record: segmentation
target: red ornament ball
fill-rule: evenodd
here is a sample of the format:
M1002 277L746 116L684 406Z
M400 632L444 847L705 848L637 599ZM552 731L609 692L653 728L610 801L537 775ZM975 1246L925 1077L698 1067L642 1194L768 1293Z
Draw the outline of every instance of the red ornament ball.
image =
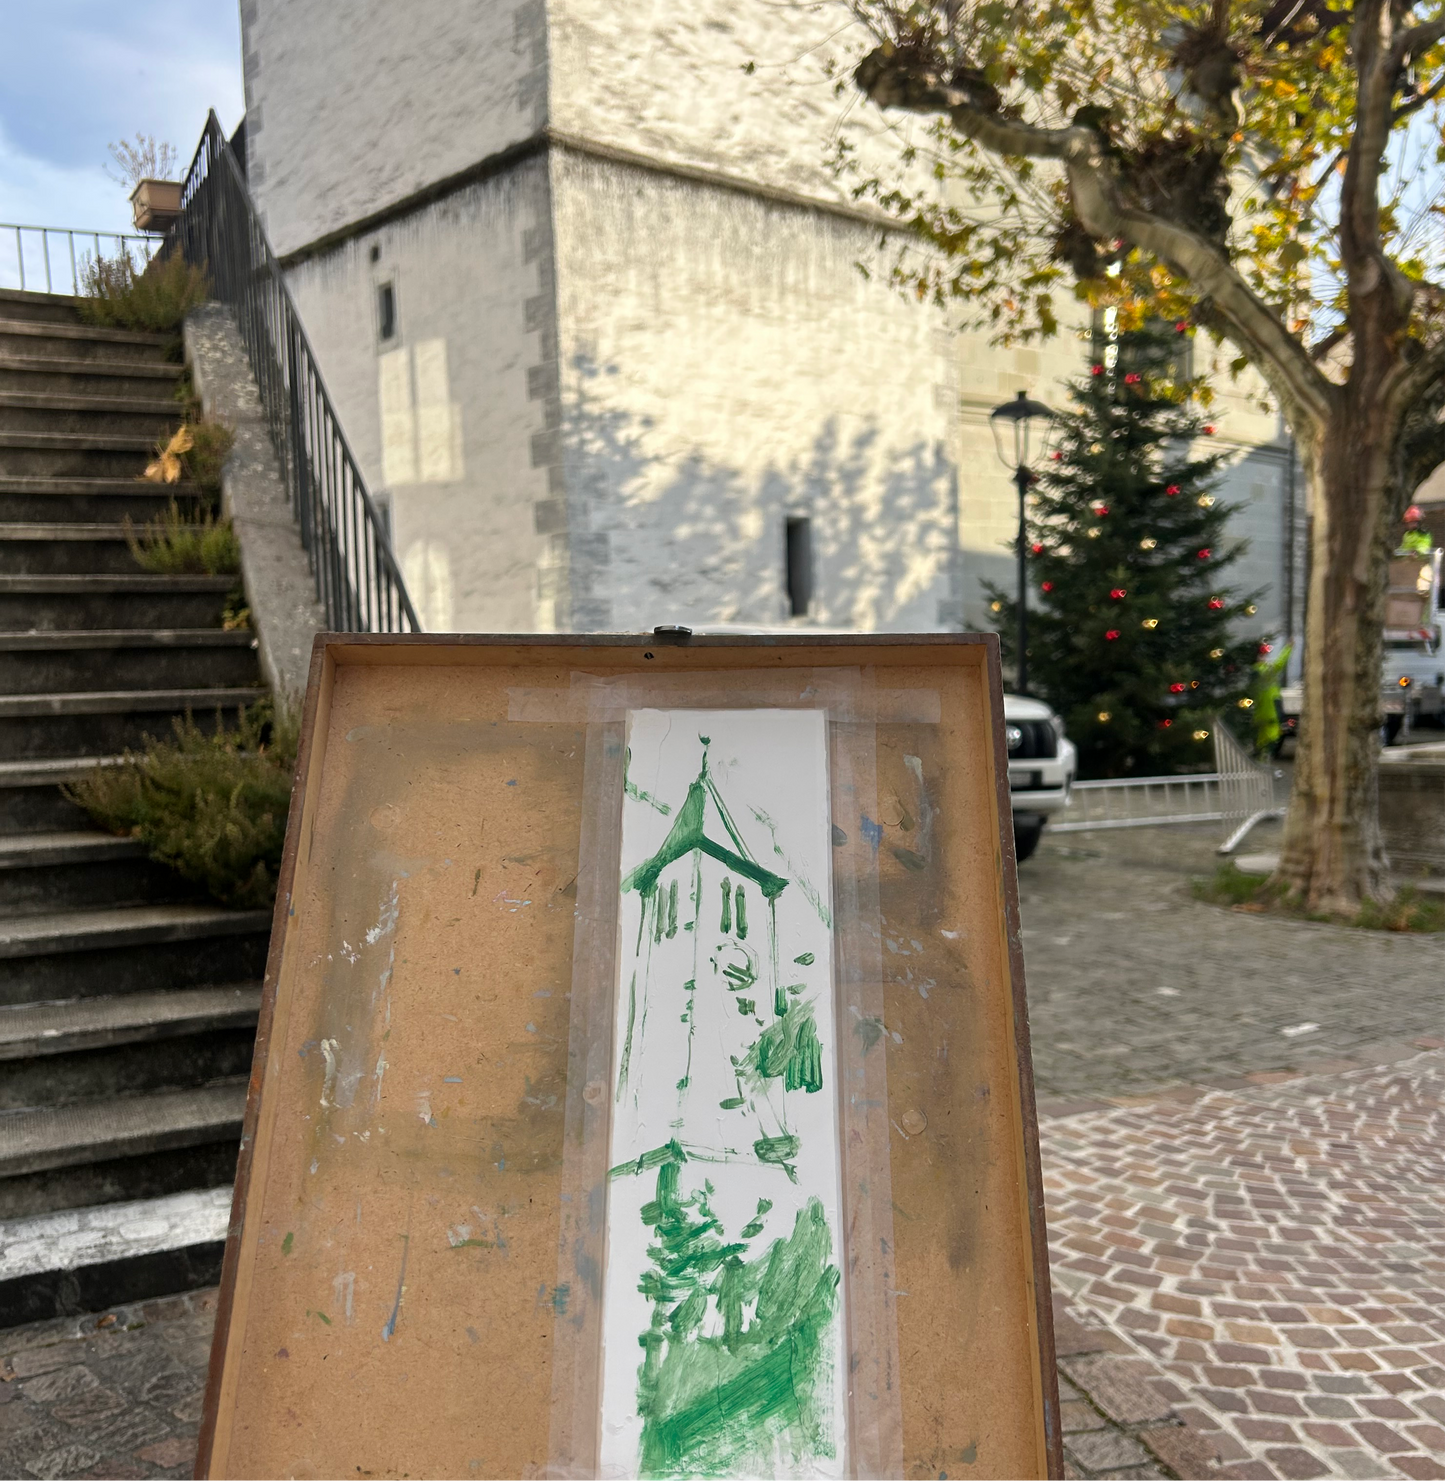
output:
M1417 524L1421 522L1423 518L1422 510L1418 504L1412 504L1405 510L1403 518L1405 523L1410 524Z
M1224 599L1216 596L1209 599L1209 608L1212 610L1223 610L1226 604Z
M1125 377L1125 385L1132 385L1140 383L1143 377L1138 373L1128 373Z
M1176 484L1171 484L1166 487L1166 495L1172 497L1178 495L1180 491L1180 486Z
M1216 429L1213 424L1206 424L1202 430L1204 435L1213 435Z
M1174 327L1176 333L1187 333L1188 326L1186 321L1181 320L1176 322Z
M1265 642L1261 642L1258 646L1258 651L1261 656L1267 656L1273 651L1271 643Z
M1111 599L1116 601L1124 599L1127 594L1127 590L1123 588L1113 588L1110 592Z
M1183 693L1187 686L1181 682L1176 682L1169 685L1169 691L1172 693Z
M1172 719L1165 718L1159 721L1159 728L1168 728L1172 727Z
M1106 516L1111 512L1108 504L1098 503L1091 507L1096 516L1101 518Z
M1212 550L1207 547L1200 549L1197 553L1198 558L1202 560L1209 560L1212 556Z
M1104 366L1101 364L1095 364L1091 366L1091 375L1096 377L1101 376L1104 372Z
M1116 629L1106 630L1105 637L1106 641L1112 641L1118 639L1120 635L1120 631Z
M1044 547L1042 543L1033 543L1031 546L1031 552L1035 555L1039 555L1043 553Z
M1061 462L1064 454L1060 451L1055 451L1050 454L1051 461Z
M1051 592L1054 588L1054 583L1046 581L1041 584L1041 590L1045 592Z

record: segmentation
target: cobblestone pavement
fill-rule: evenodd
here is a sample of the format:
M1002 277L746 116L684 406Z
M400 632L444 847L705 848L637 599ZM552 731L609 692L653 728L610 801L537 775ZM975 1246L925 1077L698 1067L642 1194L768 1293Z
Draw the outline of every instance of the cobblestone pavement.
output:
M1445 1478L1445 1114L1445 1053L1436 1049L1392 1065L1222 1091L1203 1091L1046 1121L1041 1132L1055 1283L1077 1313L1116 1336L1114 1353L1060 1359L1065 1375L1087 1389L1100 1366L1130 1373L1218 1454L1224 1469L1194 1473L1246 1478L1380 1477ZM1067 1442L1076 1471L1099 1475L1102 1441L1076 1435Z
M1208 875L1217 867L1218 824L1204 827L1158 827L1048 836L1018 872L1036 1076L1042 1111L1068 1109L1066 1102L1141 1093L1179 1082L1220 1084L1259 1071L1315 1068L1327 1061L1369 1063L1396 1057L1419 1036L1445 1033L1445 936L1363 931L1232 911L1192 900L1189 876ZM1257 827L1247 848L1278 848L1279 824Z
M192 1473L215 1307L215 1291L203 1292L120 1308L104 1315L41 1323L0 1333L0 1475L7 1477L183 1477Z

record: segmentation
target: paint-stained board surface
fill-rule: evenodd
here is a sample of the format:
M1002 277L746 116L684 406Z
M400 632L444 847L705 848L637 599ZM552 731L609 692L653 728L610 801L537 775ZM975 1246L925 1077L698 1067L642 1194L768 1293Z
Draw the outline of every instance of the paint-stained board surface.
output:
M881 1015L852 1025L856 1054L884 1056L887 1105L876 1109L891 1182L889 1247L844 1249L849 1288L888 1292L892 1344L882 1391L861 1407L869 1424L896 1425L901 1471L910 1476L1029 1476L1059 1472L1041 1208L1014 893L996 647L983 640L696 641L682 648L633 639L479 640L319 639L264 1009L198 1464L210 1475L539 1476L557 1459L553 1350L586 1344L578 1297L592 1273L559 1257L576 921L587 765L588 714L518 703L518 696L566 695L583 682L706 676L724 706L827 669L866 673L870 685L937 697L934 716L890 719L885 706L867 732L873 793L857 820L833 814L852 847L876 849Z

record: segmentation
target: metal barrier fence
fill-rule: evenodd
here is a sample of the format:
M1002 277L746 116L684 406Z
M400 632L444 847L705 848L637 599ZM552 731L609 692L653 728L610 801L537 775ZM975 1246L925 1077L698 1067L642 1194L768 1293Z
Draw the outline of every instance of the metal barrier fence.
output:
M182 215L166 242L208 273L214 298L233 309L290 495L292 508L331 630L399 632L422 630L379 514L344 436L280 268L255 211L243 174L212 111L182 189Z
M22 291L42 291L38 285L43 281L43 292L78 296L82 291L82 275L87 258L116 257L127 251L139 264L150 261L159 244L155 237L136 234L0 223L0 288L17 288Z
M1075 782L1068 811L1061 820L1050 821L1049 833L1220 821L1225 817L1220 804L1220 776L1213 773L1182 776L1169 776Z
M1223 724L1215 723L1213 734L1217 771L1213 773L1075 782L1068 811L1062 819L1049 822L1050 833L1075 832L1132 827L1225 822L1231 830L1216 852L1231 854L1255 825L1266 818L1283 818L1286 809L1278 802L1275 785L1283 773L1255 761Z

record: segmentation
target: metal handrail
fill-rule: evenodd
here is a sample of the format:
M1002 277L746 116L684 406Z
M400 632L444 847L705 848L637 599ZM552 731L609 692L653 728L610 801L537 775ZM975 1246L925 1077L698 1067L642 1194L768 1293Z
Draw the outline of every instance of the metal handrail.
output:
M346 440L283 275L249 195L243 174L212 110L182 187L182 211L166 242L208 273L213 297L234 311L287 487L327 623L333 631L401 632L422 630L381 519Z
M82 291L82 271L89 255L89 244L93 244L95 261L103 257L102 242L113 244L115 256L133 251L132 244L140 244L146 263L150 260L158 244L156 238L139 234L95 231L0 222L0 243L4 244L5 256L0 258L0 287L18 286L20 291L27 291L26 254L28 241L32 261L39 256L38 267L43 268L46 294L56 292L50 248L50 238L64 238L68 253L61 257L57 270L69 269L70 296L79 296ZM83 242L82 253L77 257L76 238ZM7 255L13 247L13 273ZM30 239L38 235L38 244Z

